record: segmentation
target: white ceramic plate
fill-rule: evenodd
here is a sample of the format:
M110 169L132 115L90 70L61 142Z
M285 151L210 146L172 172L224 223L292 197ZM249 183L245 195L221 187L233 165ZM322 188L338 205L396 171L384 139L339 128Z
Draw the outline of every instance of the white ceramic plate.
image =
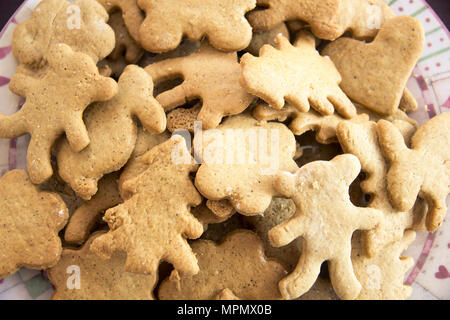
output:
M450 110L450 33L437 15L424 0L385 0L394 10L399 15L410 15L420 20L425 28L426 36L425 50L408 83L408 87L414 95L419 104L420 108L411 115L421 124L435 115ZM414 290L411 299L450 299L450 231L450 214L436 233L418 232L416 242L407 250L406 255L412 256L417 263L406 277L405 282L413 286ZM24 100L8 91L9 79L14 75L17 64L11 53L10 45L13 31L17 24L28 19L39 0L26 0L9 21L0 34L0 112L7 114L13 114L21 105ZM14 275L0 281L0 299L49 299L54 290L43 272L22 269ZM28 137L21 137L16 139L0 139L0 176L11 169L20 168L25 169L25 156L28 143Z

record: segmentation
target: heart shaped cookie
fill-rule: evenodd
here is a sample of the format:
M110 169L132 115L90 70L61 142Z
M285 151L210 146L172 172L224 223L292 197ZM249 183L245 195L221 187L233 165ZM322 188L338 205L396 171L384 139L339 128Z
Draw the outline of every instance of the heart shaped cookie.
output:
M407 16L401 16L387 20L372 43L368 43L348 38L341 38L327 45L321 55L329 56L342 76L341 88L351 99L380 114L389 115L397 110L405 88L406 83L424 48L424 33L422 25L417 19Z

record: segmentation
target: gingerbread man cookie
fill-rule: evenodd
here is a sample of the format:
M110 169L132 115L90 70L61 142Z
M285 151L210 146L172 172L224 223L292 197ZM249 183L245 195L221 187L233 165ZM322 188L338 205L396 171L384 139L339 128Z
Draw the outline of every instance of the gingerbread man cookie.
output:
M355 299L359 294L361 286L354 273L351 260L351 238L354 230L369 230L374 228L380 223L382 216L380 211L370 208L355 207L350 200L348 192L349 186L358 175L361 168L358 158L349 154L343 154L336 157L330 161L314 161L303 166L294 174L286 172L278 174L274 182L274 186L281 194L294 200L296 207L296 212L293 217L269 231L269 238L273 246L283 246L288 244L298 237L302 237L302 252L297 266L294 271L280 282L280 289L284 298L296 298L307 292L315 282L320 271L320 266L324 261L328 261L330 276L336 294L343 299Z
M134 149L137 135L137 128L134 117L135 116L140 120L146 130L154 134L164 132L166 125L166 118L163 108L153 97L153 83L151 77L140 67L133 65L128 65L118 82L119 89L117 95L108 101L92 105L86 112L84 117L91 143L80 152L73 152L67 140L61 140L58 144L55 152L59 169L60 176L69 183L75 192L87 201L97 192L97 183L103 175L119 170L126 164Z
M48 66L36 75L26 70L19 68L9 84L11 91L26 98L26 102L19 111L10 116L0 115L0 138L11 138L30 133L31 139L27 152L27 166L32 182L39 184L50 178L53 172L50 160L51 147L58 137L65 133L68 142L72 151L79 152L91 142L83 120L83 112L92 102L110 100L117 92L117 83L112 79L101 76L94 61L86 54L75 52L66 45L60 44L52 47L48 55Z

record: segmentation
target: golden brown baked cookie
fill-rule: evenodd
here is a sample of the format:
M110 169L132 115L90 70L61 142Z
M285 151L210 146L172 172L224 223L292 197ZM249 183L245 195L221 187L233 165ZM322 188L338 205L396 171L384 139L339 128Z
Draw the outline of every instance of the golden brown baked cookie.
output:
M401 100L400 99L399 109L407 113L417 110L418 106L417 102L414 97L414 95L410 92L408 88L405 88Z
M104 211L117 205L122 202L118 189L117 182L120 174L116 172L105 176L98 182L98 191L92 198L76 209L71 216L68 224L65 229L64 240L69 243L80 244L84 243L89 236L96 222Z
M160 261L164 260L173 264L174 268L183 274L196 274L199 270L197 260L186 240L199 238L203 232L203 225L190 213L190 207L199 205L202 199L192 183L189 174L197 169L186 147L184 139L179 136L174 136L169 140L154 148L144 155L142 160L148 167L144 172L135 178L126 182L123 187L133 195L123 203L106 211L104 219L110 227L110 231L94 240L91 246L91 250L102 257L108 258L116 251L125 252L127 256L125 270L130 272L156 275Z
M251 12L248 18L252 26L258 30L267 30L284 21L300 20L306 22L317 37L328 40L333 40L339 37L348 30L351 32L353 37L360 39L369 39L374 37L385 20L392 18L394 14L391 8L382 0L323 0L319 1L315 0L257 0L257 5L262 6L267 9Z
M120 78L118 85L119 89L117 94L111 99L105 102L92 105L86 112L84 118L90 138L90 144L80 152L74 152L66 140L61 140L56 149L56 153L60 176L71 185L74 191L84 199L89 200L97 191L97 182L106 174L119 170L126 164L134 149L137 135L137 128L134 117L138 118L146 130L152 133L162 133L166 127L166 117L163 109L153 96L153 83L151 77L140 67L133 65L129 65Z
M0 138L12 138L28 133L32 136L27 152L27 166L31 181L35 183L41 183L50 178L53 172L50 160L50 154L51 148L56 139L65 133L69 146L75 152L79 152L91 142L83 120L83 111L92 103L96 101L105 101L113 97L117 92L117 83L112 79L101 76L94 61L84 53L75 52L69 47L63 44L53 45L48 54L48 66L38 74L19 67L9 85L11 91L27 99L21 110L10 116L0 115Z
M203 128L208 129L217 127L224 116L242 113L254 99L253 95L248 94L238 81L241 71L236 52L226 53L214 49L205 41L195 53L186 57L177 58L166 60L150 65L145 69L152 77L156 83L181 76L184 80L181 85L157 95L157 99L166 111L173 109L184 104L190 100L201 99L203 105L196 119L202 122Z
M26 171L20 170L12 170L5 174L0 180L0 258L0 280L14 273L21 267L33 269L45 269L54 265L58 262L62 249L61 243L58 233L66 224L69 213L63 200L56 193L42 192L36 186L31 183Z
M118 183L118 186L121 197L125 200L131 197L131 193L124 187L125 182L131 179L136 177L147 169L148 165L142 161L141 162L143 156L154 147L164 142L170 138L170 134L166 132L159 134L152 134L145 130L141 127L139 127L138 130L135 147L127 163L122 170Z
M82 248L78 249L64 249L61 258L57 265L48 270L48 276L51 282L55 287L55 291L52 297L53 300L154 300L153 290L157 282L157 276L153 275L143 275L126 272L125 267L126 255L123 253L116 253L108 259L103 259L88 250L93 240L105 233L99 232L92 235Z
M194 217L198 219L202 224L203 224L205 232L208 228L209 224L216 224L221 223L229 219L230 216L224 216L222 217L217 215L206 205L206 201L204 201L199 205L192 209L192 213Z
M233 292L229 289L228 288L219 292L219 293L215 298L215 300L241 300L241 299L235 296Z
M361 189L371 197L367 207L378 209L382 212L383 220L381 224L376 228L363 233L362 237L365 251L364 254L373 257L388 244L395 241L400 241L403 237L405 230L413 227L421 217L417 217L413 211L403 212L395 209L391 206L388 194L386 189L387 185L386 177L388 170L388 165L383 156L381 148L378 141L377 126L375 122L364 120L359 121L352 120L343 122L338 125L337 132L339 140L344 152L357 156L361 163L362 169L365 174L366 178L361 184Z
M107 25L108 15L101 5L95 1L91 0L75 0L73 3L65 0L42 0L33 13L30 19L22 23L15 29L11 44L13 54L20 64L24 64L32 66L41 66L46 63L47 57L52 46L63 43L71 47L73 51L85 53L93 59L95 63L109 55L114 48L115 40L114 31Z
M330 277L336 294L343 299L355 299L359 294L361 286L354 273L351 260L351 238L354 230L369 230L375 228L381 221L381 213L377 209L356 207L351 203L348 193L349 185L358 175L361 168L358 158L349 154L344 154L336 157L330 161L315 161L301 167L295 174L284 172L277 175L274 182L275 189L286 197L292 198L296 206L296 212L293 217L269 231L270 242L277 247L286 245L298 237L302 236L302 252L297 266L294 271L280 282L280 289L284 298L296 298L307 292L315 282L320 271L320 266L324 261L328 261Z
M429 120L415 132L411 140L411 148L407 147L401 134L392 124L384 120L378 122L377 130L381 146L390 166L387 175L387 191L392 204L397 210L406 211L412 209L418 195L428 202L428 212L426 220L427 229L432 232L440 227L447 213L446 198L450 190L450 135L450 113L445 112Z
M335 113L330 115L322 115L311 109L307 112L302 112L288 104L280 110L272 108L264 103L260 103L253 109L252 114L255 119L260 120L277 120L283 122L287 119L290 119L289 128L294 135L298 136L303 134L308 131L312 130L316 132L316 141L322 144L327 144L337 142L336 132L336 128L338 124L346 119ZM361 118L368 119L368 115L361 113L356 117Z
M282 36L277 36L275 48L269 45L265 45L261 48L259 58L246 53L241 59L242 72L240 80L243 87L266 102L275 109L281 109L287 102L302 112L308 112L311 105L315 110L324 115L332 115L336 109L344 118L350 118L356 115L356 109L352 103L339 87L341 76L331 60L321 56L316 50L314 37L306 31L301 31L299 37L293 47L288 40Z
M411 257L403 257L401 255L415 239L415 232L408 229L400 240L389 243L374 257L368 259L364 254L358 253L352 255L352 261L356 275L362 286L362 289L357 299L360 300L405 300L412 294L412 289L409 285L404 285L404 278L407 271L413 266L414 262Z
M71 187L62 180L57 173L56 169L53 176L44 183L38 185L39 189L42 191L58 194L64 201L69 211L69 216L79 207L84 203L84 200L77 196L75 192L71 188ZM55 167L54 163L52 163L54 166Z
M341 88L351 99L380 114L389 115L395 112L398 108L408 79L422 53L424 46L424 31L420 22L415 18L408 16L399 16L385 22L373 42L368 43L344 37L328 44L322 51L322 55L330 57L342 77Z
M252 33L252 28L244 17L245 13L254 8L257 0L241 0L227 1L205 0L183 0L174 5L173 0L138 0L138 4L145 11L146 16L140 28L140 40L143 47L148 51L157 53L175 49L179 45L184 35L191 40L197 41L206 36L211 44L217 49L227 51L237 51L246 48L251 41Z
M316 141L322 144L327 144L337 142L336 131L338 124L346 119L335 113L331 115L322 115L311 109L307 112L302 112L287 103L282 109L275 109L264 103L258 103L252 110L252 114L254 118L260 121L271 121L275 120L281 122L288 120L288 126L296 136L301 135L308 131L312 130L316 132ZM368 119L375 121L382 119L390 121L403 133L408 135L412 135L418 126L418 122L411 118L403 110L398 110L389 116L383 116L372 111L356 103L355 105L358 115L353 118L361 120Z
M224 199L222 200L207 200L206 203L207 208L209 208L217 217L228 218L236 212L231 204L228 200Z
M216 129L204 131L194 139L194 148L198 145L202 146L199 158L203 161L196 175L195 184L200 193L208 199L213 200L228 199L235 209L243 215L260 215L268 208L273 197L279 195L272 185L274 176L279 170L295 172L298 168L293 159L296 149L295 138L288 128L280 123L260 123L247 114L242 114L228 118Z
M158 297L162 300L170 299L175 300L212 300L225 289L230 290L236 296L242 299L250 300L281 299L277 283L286 273L285 269L275 260L270 260L266 258L261 240L253 232L246 230L239 230L228 235L219 244L206 240L199 240L192 243L192 249L199 261L200 272L193 276L180 276L172 274L170 278L164 280L158 292Z

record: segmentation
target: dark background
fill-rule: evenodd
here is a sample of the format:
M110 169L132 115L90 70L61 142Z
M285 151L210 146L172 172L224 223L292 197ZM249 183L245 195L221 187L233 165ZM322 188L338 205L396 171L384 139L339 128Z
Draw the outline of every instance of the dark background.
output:
M0 0L0 28L1 30L11 16L20 5L22 2L22 0ZM445 23L448 29L450 25L450 0L426 0L436 12L444 23Z

